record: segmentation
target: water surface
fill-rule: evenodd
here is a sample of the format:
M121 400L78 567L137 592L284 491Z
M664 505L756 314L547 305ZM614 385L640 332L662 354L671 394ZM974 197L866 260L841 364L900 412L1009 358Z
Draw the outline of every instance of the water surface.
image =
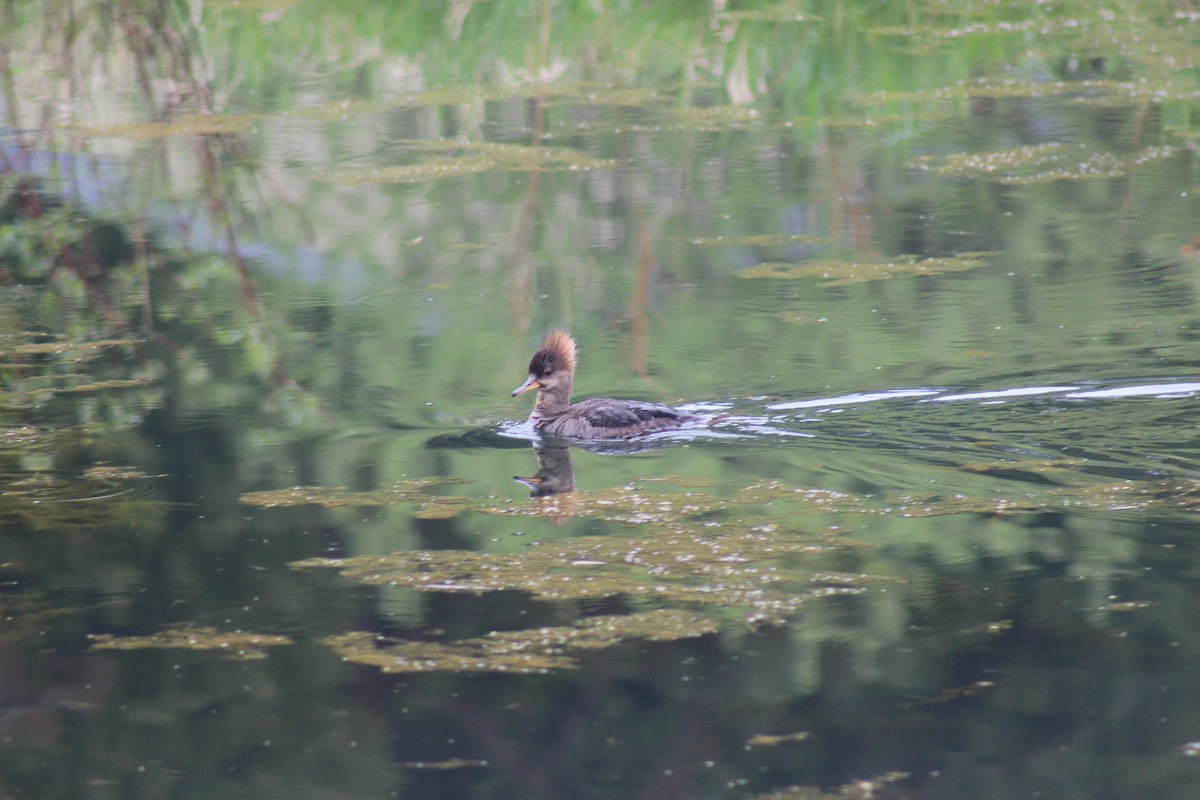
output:
M1174 5L798 3L684 4L157 2L12 5L0 11L0 411L0 793L17 797L623 797L1190 798L1200 791L1200 638L1196 627L1199 315L1196 16ZM576 396L616 395L684 405L705 424L620 445L543 442L524 422L533 399L511 396L543 334L569 327L581 344Z

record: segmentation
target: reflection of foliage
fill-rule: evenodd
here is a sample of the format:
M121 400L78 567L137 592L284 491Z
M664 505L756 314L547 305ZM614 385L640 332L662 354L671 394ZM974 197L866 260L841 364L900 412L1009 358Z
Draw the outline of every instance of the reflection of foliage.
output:
M1194 205L1181 201L1144 213L1150 198L1189 191L1190 170L1138 164L1168 152L1154 137L1168 140L1194 126L1193 26L1170 22L1174 7L1155 1L1107 24L1102 4L545 4L549 49L531 58L528 3L221 3L195 5L196 30L181 3L9 4L31 18L39 5L68 36L42 35L32 24L13 24L3 58L37 58L44 44L70 40L82 53L54 53L55 67L98 63L85 49L92 38L148 76L143 108L40 97L39 105L81 115L103 104L107 116L155 121L58 127L37 120L11 120L13 131L46 131L28 152L120 152L131 147L144 165L190 164L200 186L168 177L142 196L156 211L186 198L173 222L183 239L218 251L198 256L158 250L141 229L144 207L121 223L30 191L15 198L4 275L35 289L37 326L55 332L31 345L138 334L146 343L102 347L77 370L68 353L19 352L4 400L16 416L85 418L91 426L48 435L27 417L5 431L18 472L69 457L75 467L89 457L71 441L118 430L93 424L99 407L128 426L156 412L142 429L155 444L167 444L185 499L202 498L210 521L152 539L145 560L156 573L112 577L126 567L110 552L95 571L140 615L151 603L127 587L158 586L180 601L243 605L246 570L319 552L287 525L322 512L256 514L250 524L210 510L213 497L235 498L257 474L263 487L295 482L391 487L394 474L467 474L493 459L423 449L419 431L383 445L341 435L343 419L326 418L315 397L338 398L338 412L369 424L377 396L418 412L422 401L452 397L462 407L420 420L440 425L495 421L501 409L488 382L503 371L512 338L498 243L518 181L497 172L486 139L511 137L505 146L544 134L556 157L583 155L619 169L539 174L543 193L530 204L545 211L533 260L553 264L544 309L574 309L582 323L631 318L616 307L633 283L621 234L592 235L641 215L649 242L718 241L731 245L658 251L650 289L665 300L655 348L665 356L635 389L709 398L736 385L740 394L978 376L981 349L1013 362L1024 376L1082 364L1089 377L1130 368L1111 351L1077 345L1104 336L1122 336L1130 351L1185 359L1194 351L1194 303L1158 304L1151 317L1128 312L1125 280L1159 281L1176 301L1186 297L1168 282L1194 278L1174 262L1131 277L1118 253L1176 254L1172 226L1194 225ZM979 564L986 553L990 579L1019 564L1080 557L1046 542L1059 530L1000 517L1050 509L1194 510L1188 483L1043 490L1086 473L1015 461L984 467L961 440L933 454L964 426L915 430L915 410L877 411L864 435L841 452L773 446L771 454L697 449L672 467L737 473L727 495L584 492L569 500L506 507L495 498L436 498L414 487L376 492L302 491L295 502L333 505L425 503L414 516L446 519L471 510L497 515L424 525L404 509L379 525L395 537L401 515L409 528L485 536L508 523L548 527L562 519L636 526L638 538L584 537L578 545L540 545L519 556L428 555L424 550L401 562L344 562L369 584L474 593L514 588L539 597L592 588L740 620L776 620L821 592L861 591L866 578L825 571L826 564L892 575L892 566L844 566L861 554L894 558L913 582L866 595L897 610L844 638L864 649L906 635L905 605L941 605L921 588ZM1140 178L1117 192L1106 181L1005 187L964 203L988 173L949 154L969 150L994 158L1049 125L1085 140L1071 163ZM719 284L719 278L761 261L819 268L846 284L906 271L879 272L889 253L1004 249L996 267L951 280L878 282L813 297L784 282ZM285 253L249 280L237 226L250 163L282 171L255 222L267 249ZM296 249L312 243L395 291L347 308L358 274L276 279L270 269L295 267ZM156 730L192 742L215 741L221 768L246 754L162 708L197 708L197 697L155 699L126 717L168 719ZM445 136L458 159L435 157L411 172L373 173L397 154L381 143ZM298 731L310 698L317 717L337 693L262 679L281 701L270 706ZM848 552L854 545L836 537L799 537L820 516L857 514L868 534L894 546ZM1136 537L1088 536L1090 586L1132 561ZM324 227L317 236L280 200L290 188L314 214L351 220L357 210L387 205L388 225ZM1140 454L1152 437L1178 437L1179 423L1114 425L1109 409L1082 423L1075 441L1120 426ZM395 185L347 187L311 181L325 165L302 162L328 142L338 163ZM890 504L865 496L901 483L975 481L972 492L900 497ZM816 603L789 634L823 645L839 634L838 624L818 619L839 604ZM749 309L772 311L779 295L801 304L791 317L834 320L818 330L788 331ZM749 487L745 471L846 490L819 496ZM312 601L290 587L248 604L264 613L301 614ZM15 495L43 501L64 498L64 485L52 477L14 480ZM214 544L250 538L262 545L249 558L231 558L212 574ZM997 297L1027 312L1014 339L1000 339ZM959 80L974 70L1015 62L1011 82ZM1080 223L1121 209L1120 241ZM652 196L634 216L623 214L642 176L654 176ZM587 379L597 383L628 375L625 365L597 359ZM1134 80L1102 84L1057 79L1083 68ZM1054 161L1024 163L1004 172L1004 179L1054 171ZM232 441L230 452L185 453L187 441ZM369 525L327 531L358 546L372 534ZM255 461L235 445L287 438ZM440 726L448 705L437 691L420 693ZM388 758L345 765L347 773L387 772ZM132 748L97 749L98 760L129 764ZM455 618L421 594L421 620ZM350 726L399 724L383 714L352 716ZM914 672L944 654L932 646L913 653ZM430 163L460 172L453 180L425 181ZM1036 479L1038 494L986 490ZM517 157L521 169L544 169L539 150ZM935 260L902 265L915 273L948 271ZM1073 101L1048 110L1040 98L1071 91ZM854 661L860 679L894 666ZM734 248L793 248L803 253L739 254ZM343 765L344 755L319 750L312 763ZM545 129L526 128L531 107L545 111ZM916 163L933 168L912 178L912 153L939 154ZM346 62L332 63L316 54L345 48ZM612 89L580 82L583 75L616 81ZM658 275L687 276L663 292ZM247 706L239 679L230 706ZM637 460L605 465L607 479ZM852 267L833 260L849 254L868 263ZM1081 21L1077 34L1048 17ZM258 719L228 729L257 733ZM818 797L816 788L779 796Z

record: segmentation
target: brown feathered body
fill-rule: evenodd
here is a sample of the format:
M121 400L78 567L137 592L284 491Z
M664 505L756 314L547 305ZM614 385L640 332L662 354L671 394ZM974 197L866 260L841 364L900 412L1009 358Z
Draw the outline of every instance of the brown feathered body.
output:
M677 428L696 417L666 405L656 403L608 398L595 398L572 404L570 398L576 364L576 344L572 336L564 331L557 330L550 332L530 361L528 380L512 392L514 396L533 389L537 389L537 399L529 419L536 430L553 436L583 439L626 439L657 431Z

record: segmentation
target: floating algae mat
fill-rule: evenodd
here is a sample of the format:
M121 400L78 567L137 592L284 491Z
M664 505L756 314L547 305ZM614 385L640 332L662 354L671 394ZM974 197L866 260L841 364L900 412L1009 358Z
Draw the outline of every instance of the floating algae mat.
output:
M1083 145L1052 143L1042 143L982 153L966 153L935 157L918 157L913 163L915 167L941 176L956 177L989 177L1001 183L1014 185L1044 183L1058 181L1121 177L1144 164L1171 156L1177 151L1169 146L1152 147L1126 155L1094 151Z
M604 649L631 639L668 641L705 635L717 631L716 624L697 615L673 610L656 610L629 615L586 617L571 625L489 633L485 636L448 642L414 641L395 642L368 632L354 632L328 637L323 641L346 660L377 667L386 672L495 672L540 673L576 666L576 656L584 651Z
M775 262L763 263L737 273L739 277L750 279L791 279L818 278L824 286L840 286L907 276L932 276L975 269L987 264L980 253L963 253L954 257L940 258L919 258L908 256L900 256L886 261L821 259L797 263Z
M265 658L267 648L293 644L292 640L286 636L262 634L240 631L220 631L215 628L203 626L176 626L152 635L120 637L107 634L89 635L94 650L107 650L181 649L207 651L217 651L230 658L241 660L255 660Z
M741 532L701 539L693 534L639 538L592 536L542 543L519 554L500 554L461 550L427 550L345 558L315 558L292 563L298 569L335 568L350 580L367 585L407 587L424 591L482 593L497 591L521 591L541 600L572 600L618 596L652 598L657 602L697 608L712 607L730 611L747 624L777 624L814 599L835 595L859 593L885 577L832 571L805 560L805 556L822 556L840 548L837 536L792 537L773 532Z
M617 160L597 158L566 147L527 146L503 143L469 143L428 141L411 143L411 148L418 151L433 152L451 152L451 155L408 164L373 169L336 172L323 176L322 181L338 184L381 183L408 183L490 172L584 171L617 167Z

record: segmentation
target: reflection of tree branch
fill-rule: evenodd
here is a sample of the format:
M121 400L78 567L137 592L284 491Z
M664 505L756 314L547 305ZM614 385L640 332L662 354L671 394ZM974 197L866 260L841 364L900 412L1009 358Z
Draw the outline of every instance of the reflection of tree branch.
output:
M202 167L203 183L203 191L208 202L210 213L221 229L230 260L238 274L243 298L251 314L257 319L259 315L257 300L257 293L245 261L240 252L237 235L232 221L228 203L222 190L221 169L220 162L214 150L219 143L219 135L203 135L198 138L198 153Z
M527 258L528 242L532 239L538 202L540 197L540 174L535 170L529 174L529 182L515 225L511 262L513 267L513 277L510 303L518 320L518 328L523 330L528 327L535 286L535 272L533 263ZM547 62L551 29L550 0L543 0L539 10L538 34L535 41L531 74L540 77L542 66ZM533 147L541 146L544 138L545 97L538 93L530 98L530 142ZM562 315L564 323L569 317L568 313Z
M656 265L650 235L645 222L645 205L638 194L636 178L631 169L628 180L632 221L634 225L636 276L635 291L630 300L629 313L631 328L632 347L629 368L634 374L645 375L647 371L649 333L647 315L648 311L650 275ZM630 154L625 135L617 134L619 159L623 162L630 163Z

